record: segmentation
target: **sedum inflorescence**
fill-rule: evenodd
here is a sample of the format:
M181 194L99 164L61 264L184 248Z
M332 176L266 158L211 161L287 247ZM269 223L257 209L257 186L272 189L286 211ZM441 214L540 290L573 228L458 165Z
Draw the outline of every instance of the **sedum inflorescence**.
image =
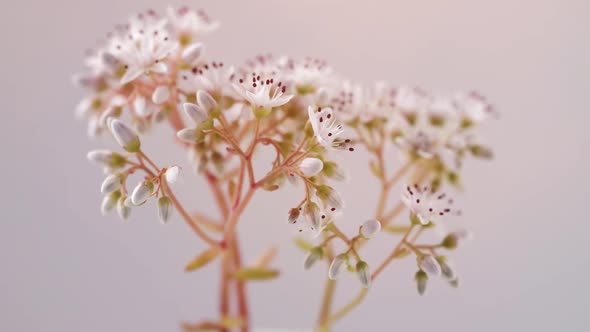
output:
M250 312L245 292L247 281L275 278L279 273L270 266L275 250L269 250L253 265L243 265L235 226L257 190L275 191L286 185L286 181L301 184L301 196L295 199L286 219L308 240L299 238L297 243L308 252L303 265L307 269L321 261L326 261L326 287L316 328L324 331L361 302L371 284L393 260L411 256L416 258L416 283L419 294L424 294L429 278L442 277L455 287L458 283L457 273L441 250L454 250L469 234L464 229L446 230L444 218L461 215L451 198L440 189L459 187L461 166L465 157L491 158L492 152L473 135L476 128L495 113L489 102L476 92L439 95L413 87L393 86L380 82L370 87L349 83L323 61L311 58L295 59L288 57L258 56L240 66L229 66L222 62L205 59L201 37L215 31L219 24L204 13L187 8L170 9L163 16L151 10L131 17L127 23L116 27L99 47L87 56L87 71L74 79L90 92L77 107L78 114L88 120L89 136L111 135L124 151L95 150L88 153L88 159L103 167L107 175L101 187L104 197L101 207L103 214L115 209L123 220L149 200L157 200L159 219L166 224L174 209L209 248L187 264L186 271L193 271L215 260L220 261L222 268L218 318L183 324L185 331L250 329ZM181 169L172 163L162 168L148 156L140 138L158 124L169 124L177 132L176 145L187 150L195 171L204 176L217 203L220 216L214 219L205 213L187 212L170 187L181 175ZM368 151L370 170L380 182L380 193L374 217L360 224L358 234L348 236L338 228L336 221L344 212L344 202L331 183L347 179L346 167L329 159L332 154L353 151L360 146ZM402 237L381 262L369 265L359 254L359 248L383 230ZM346 271L356 273L362 287L357 297L339 310L331 310L336 279ZM261 146L271 149L276 156L264 176L256 178L252 161ZM386 166L390 149L398 149L404 161L394 173ZM418 244L421 234L432 228L440 230L440 241L433 244ZM401 188L399 203L388 208L389 195L399 182L405 182ZM138 183L128 183L128 176L137 172L144 178ZM408 210L408 222L395 220ZM336 250L335 241L343 243L345 250ZM238 309L231 311L233 301Z

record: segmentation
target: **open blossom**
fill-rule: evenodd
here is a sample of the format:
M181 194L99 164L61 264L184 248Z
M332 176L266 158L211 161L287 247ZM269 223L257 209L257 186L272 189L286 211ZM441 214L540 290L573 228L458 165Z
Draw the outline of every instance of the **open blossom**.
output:
M214 31L219 27L219 23L213 20L202 10L194 10L187 7L174 8L170 7L167 10L167 16L170 30L174 33L175 37L180 41L181 45L187 45L197 41Z
M272 76L264 76L253 72L249 78L240 78L237 83L233 84L234 88L239 95L247 101L255 109L259 108L264 109L270 109L284 105L292 99L293 95L286 94L286 87L283 82L274 80L276 79Z
M417 184L413 186L406 186L401 198L403 202L410 211L413 214L417 217L421 224L426 225L432 222L436 222L445 215L452 214L458 214L459 212L451 208L453 200L444 193L432 192L427 186L421 187Z
M331 108L325 108L309 106L308 111L309 120L311 124L314 134L314 136L318 144L328 149L332 148L354 150L350 145L350 140L346 139L347 140L338 139L338 136L343 133L344 130L342 125L336 121Z

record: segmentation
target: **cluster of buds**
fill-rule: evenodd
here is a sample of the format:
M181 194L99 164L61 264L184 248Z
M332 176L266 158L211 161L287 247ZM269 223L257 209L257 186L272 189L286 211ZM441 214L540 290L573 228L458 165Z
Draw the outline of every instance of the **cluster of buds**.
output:
M460 215L460 211L452 207L453 200L438 190L447 184L459 185L459 173L466 155L489 159L493 154L473 133L480 124L497 114L486 98L476 92L445 94L432 93L416 87L395 86L380 82L368 87L352 83L333 70L325 61L314 58L295 59L287 56L261 55L235 66L207 58L203 38L218 28L219 24L202 11L183 8L171 8L163 15L151 10L130 17L126 23L116 26L86 58L86 71L75 78L77 83L88 90L88 95L78 104L77 113L88 121L88 134L92 137L110 134L124 152L97 150L88 153L88 159L102 166L107 175L100 188L104 196L101 207L103 215L115 208L122 219L128 219L132 209L156 198L159 219L166 224L174 208L211 247L190 266L192 270L224 255L234 239L235 224L256 189L274 191L290 183L303 189L288 212L288 223L317 243L299 241L307 252L303 268L308 269L324 259L328 265L327 277L335 281L344 269L355 273L365 290L390 261L415 253L418 269L415 277L419 293L424 294L428 278L442 276L457 286L458 277L448 260L439 250L452 250L467 236L465 231L443 231L442 242L431 245L414 243L422 231L433 226L445 230L444 217ZM204 175L213 190L224 220L217 223L208 221L206 225L224 236L219 242L209 237L181 206L168 185L179 179L179 166L158 167L144 152L140 136L148 134L153 126L167 123L174 129L176 145L187 150L189 159L197 173ZM345 180L348 176L344 166L330 159L333 153L356 151L357 146L365 147L371 156L370 168L381 182L382 195L375 218L364 222L354 236L348 237L335 224L346 207L333 182ZM373 271L359 253L359 248L382 231L406 234L387 259ZM402 188L400 208L385 211L388 193L410 168L412 184ZM268 170L254 173L252 159L262 148L273 151L275 157ZM388 177L385 165L390 155L385 148L396 148L406 163L395 176ZM242 270L235 266L237 280L277 276L276 271ZM409 225L391 225L405 205L409 213ZM131 190L127 189L128 176L140 171L143 177ZM338 239L345 243L346 250L335 254L332 241Z

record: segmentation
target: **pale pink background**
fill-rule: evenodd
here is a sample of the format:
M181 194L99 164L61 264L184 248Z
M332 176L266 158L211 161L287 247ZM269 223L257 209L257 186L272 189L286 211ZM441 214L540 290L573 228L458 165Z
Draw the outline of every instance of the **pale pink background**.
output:
M503 116L482 131L497 153L495 162L470 161L463 176L467 191L459 199L465 211L464 219L476 235L474 241L454 256L462 277L462 288L453 291L442 282L432 282L425 297L416 296L411 259L391 267L373 287L364 305L336 325L336 331L587 331L589 299L588 216L589 177L588 92L590 86L589 1L269 1L207 1L189 2L205 8L224 25L207 43L207 54L227 62L238 62L257 53L266 51L323 57L349 78L367 83L375 79L417 84L445 91L475 87L486 93L498 106ZM145 331L176 331L179 321L211 316L216 313L216 266L194 274L182 273L184 263L203 248L178 217L166 228L157 222L153 203L134 212L131 223L123 224L113 215L103 218L99 212L101 172L85 161L86 150L112 144L106 141L88 142L83 123L74 121L73 108L83 93L69 84L71 74L81 69L82 52L130 12L150 7L164 9L165 1L18 1L0 4L0 87L2 174L0 241L0 331ZM276 265L284 271L281 280L249 286L255 326L308 328L314 322L324 275L320 268L305 273L301 267L302 254L292 245L284 216L299 194L294 188L279 193L257 195L240 226L247 261L272 243L282 245ZM363 153L342 156L354 176L348 184L338 185L348 204L348 214L339 222L349 233L374 212L376 183L366 170ZM168 148L171 130L161 129L143 143L159 160L186 164L182 152ZM213 202L203 184L189 175L179 189L181 200L206 210ZM379 261L395 242L383 235L365 250L370 264ZM356 294L359 284L351 275L338 287L338 305Z

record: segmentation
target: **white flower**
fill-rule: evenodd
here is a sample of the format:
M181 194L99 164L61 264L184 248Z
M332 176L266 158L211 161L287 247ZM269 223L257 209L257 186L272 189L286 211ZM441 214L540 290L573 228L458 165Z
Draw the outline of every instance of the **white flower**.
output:
M168 86L162 85L163 86L158 86L154 91L152 95L152 102L156 104L160 104L165 102L166 101L170 98L170 90Z
M163 196L158 200L157 204L158 208L158 215L160 220L164 225L168 222L171 215L173 209L172 206L172 202L169 197L165 196Z
M437 277L441 275L441 267L435 257L431 255L422 255L418 257L418 266L419 266L421 270L425 271L428 275Z
M332 68L327 65L325 61L308 57L301 61L297 61L290 59L285 59L281 61L285 63L282 69L285 73L285 77L288 82L296 87L298 93L302 94L313 93L320 87L326 85L331 78Z
M458 93L453 97L452 102L458 112L467 120L475 124L480 123L492 116L496 115L494 108L486 98L477 92L472 91L465 93Z
M350 140L340 140L336 138L344 131L342 125L336 122L331 108L316 108L312 106L308 106L308 112L309 120L311 124L317 143L326 148L332 148L347 149L351 151L355 150L350 145Z
M170 27L182 45L187 45L200 39L204 36L214 31L219 27L219 23L210 19L204 11L200 10L193 10L186 7L182 7L177 9L169 7L167 10L167 14Z
M363 223L360 227L359 233L364 237L364 238L369 239L376 235L376 234L380 232L381 228L381 223L377 220L372 219L374 220L368 220Z
M116 47L118 51L117 57L121 62L125 64L125 73L121 79L121 84L125 84L134 80L145 73L166 73L168 69L164 61L177 47L177 43L173 42L162 27L163 22L159 21L154 24L143 24L139 27L130 29L126 38L121 41Z
M262 109L269 110L275 107L281 106L289 102L293 97L293 95L286 95L286 86L281 82L276 82L273 76L265 77L259 74L253 73L250 79L239 79L239 84L233 84L234 88L239 95L247 101L249 102L253 109Z
M112 174L106 177L103 182L101 186L101 192L105 194L107 194L119 189L121 185L121 180L119 176L120 175Z
M367 263L363 261L359 261L356 265L356 269L357 275L361 283L364 288L369 288L371 283L371 276L368 264Z
M334 280L336 280L342 269L348 259L348 256L344 254L339 254L341 255L336 256L331 263L328 271L328 275L329 279Z
M298 232L306 234L313 238L318 237L326 227L340 216L341 210L331 207L324 207L320 208L320 206L313 202L309 202L302 209L301 214L293 213L290 212L289 218L289 222L297 228Z
M312 177L318 174L322 171L323 166L323 162L320 159L316 158L304 158L300 163L298 167L302 174L306 177Z
M171 184L177 182L179 178L180 174L180 167L176 166L171 166L173 167L168 168L165 173L165 178L167 182Z
M135 205L139 205L145 202L152 194L154 187L153 183L150 181L142 181L135 187L131 195L131 202Z
M431 222L437 222L442 217L448 214L458 214L460 211L452 210L450 206L454 202L444 193L432 192L428 187L421 187L417 185L412 186L406 186L401 198L403 202L410 211L410 212L416 216L421 224L426 225Z
M115 139L126 151L131 152L138 152L140 149L140 142L139 138L135 132L128 127L121 121L113 118L109 118L108 122L108 126L112 134Z

